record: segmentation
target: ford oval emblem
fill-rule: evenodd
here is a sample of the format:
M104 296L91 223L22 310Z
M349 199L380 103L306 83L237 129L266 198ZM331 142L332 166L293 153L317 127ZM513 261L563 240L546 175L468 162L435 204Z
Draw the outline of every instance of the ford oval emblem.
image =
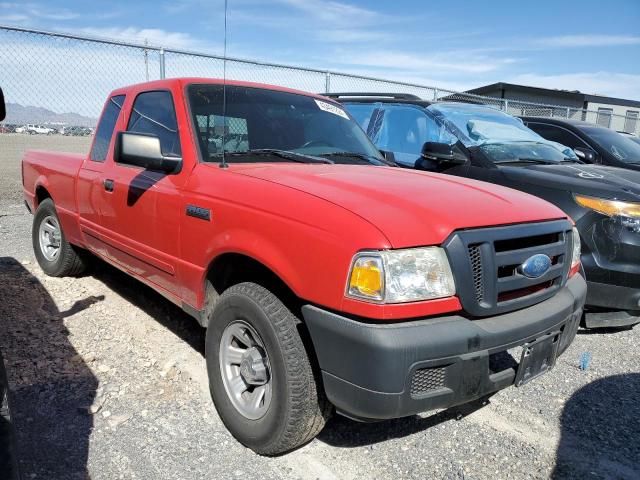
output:
M551 261L550 257L544 254L537 254L530 257L522 263L518 269L520 273L529 278L537 278L543 275L548 271L551 266Z

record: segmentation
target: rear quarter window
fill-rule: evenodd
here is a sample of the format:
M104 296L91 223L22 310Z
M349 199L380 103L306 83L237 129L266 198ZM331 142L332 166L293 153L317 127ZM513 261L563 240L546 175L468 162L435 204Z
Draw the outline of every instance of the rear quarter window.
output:
M106 157L116 123L121 111L125 99L125 95L114 96L109 99L96 131L94 142L90 154L91 161L103 162Z

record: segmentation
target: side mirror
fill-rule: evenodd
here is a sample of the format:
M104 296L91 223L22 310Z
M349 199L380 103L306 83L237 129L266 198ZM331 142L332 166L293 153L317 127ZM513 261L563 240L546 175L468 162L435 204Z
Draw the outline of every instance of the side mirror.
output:
M6 116L6 109L4 97L2 89L0 87L0 121L4 120Z
M465 164L468 160L467 156L461 151L457 145L450 145L445 143L433 142L426 142L423 146L421 156L428 160L458 164Z
M598 158L597 153L591 149L586 147L574 147L573 150L577 157L584 162L589 163L596 163Z
M118 132L116 140L115 151L115 162L120 163L137 166L148 170L165 172L169 174L174 173L178 173L182 164L182 159L178 157L167 157L162 154L160 142L158 136L138 133L122 132Z

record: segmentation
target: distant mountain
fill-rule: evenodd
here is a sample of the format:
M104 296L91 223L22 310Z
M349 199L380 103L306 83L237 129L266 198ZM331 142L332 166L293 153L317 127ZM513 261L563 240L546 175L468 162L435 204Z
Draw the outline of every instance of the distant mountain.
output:
M93 127L97 124L97 119L70 112L68 113L57 113L42 107L25 106L15 103L7 103L6 108L7 112L7 116L4 123L15 124L26 124L30 123L37 124L48 124L62 126L80 126Z

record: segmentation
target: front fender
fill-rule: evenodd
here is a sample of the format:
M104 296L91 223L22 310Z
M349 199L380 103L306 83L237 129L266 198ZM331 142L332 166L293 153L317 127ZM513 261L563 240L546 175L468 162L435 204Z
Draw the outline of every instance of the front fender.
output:
M292 263L292 257L285 252L282 246L267 237L245 229L236 229L231 231L227 231L213 237L207 247L205 255L210 259L207 265L211 266L217 258L228 253L240 254L252 258L269 269L289 287L297 296L301 296L303 291L300 271ZM202 273L206 275L210 267ZM205 280L203 275L201 282Z

